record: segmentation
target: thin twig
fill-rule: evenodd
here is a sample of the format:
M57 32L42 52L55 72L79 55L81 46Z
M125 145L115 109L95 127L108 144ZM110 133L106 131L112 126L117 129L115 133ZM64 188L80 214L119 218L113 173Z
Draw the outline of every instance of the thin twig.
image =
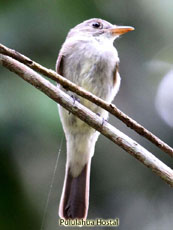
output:
M102 118L98 116L90 110L78 102L76 100L75 105L73 99L68 95L55 86L47 80L42 77L37 73L25 65L10 57L5 55L0 54L0 64L18 75L23 79L31 84L43 92L70 112L78 117L92 127L101 133L112 141L118 145L149 168L170 185L173 186L173 170L166 165L158 159L151 153L136 142L111 125L107 122L103 123Z
M64 86L67 90L68 89L85 98L96 104L106 110L119 119L129 127L135 131L142 136L149 140L163 151L173 157L173 149L168 145L153 134L148 130L131 118L117 108L114 104L110 104L101 99L80 87L71 82L55 72L55 71L48 69L33 61L27 57L19 53L14 50L8 48L1 44L0 45L0 53L7 55L23 63L28 66L32 69L48 77Z

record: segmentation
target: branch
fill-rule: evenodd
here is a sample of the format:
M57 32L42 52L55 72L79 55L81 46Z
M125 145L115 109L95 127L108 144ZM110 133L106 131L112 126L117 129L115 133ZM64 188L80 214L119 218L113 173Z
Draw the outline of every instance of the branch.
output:
M71 82L55 72L42 66L39 64L33 61L27 57L19 53L0 44L0 53L7 55L23 63L28 66L32 69L48 77L64 86L66 88L87 99L106 110L113 115L119 119L136 132L150 141L158 147L163 151L173 157L173 149L168 145L141 125L121 111L114 105L108 103L87 91Z
M149 168L170 185L173 186L173 170L166 165L158 159L151 153L144 148L136 142L111 125L107 122L102 123L102 118L98 116L90 110L78 102L73 100L71 97L62 91L47 80L42 77L37 73L25 65L12 58L5 55L0 54L0 64L18 75L23 79L31 84L43 92L48 96L72 113L105 136L118 145Z

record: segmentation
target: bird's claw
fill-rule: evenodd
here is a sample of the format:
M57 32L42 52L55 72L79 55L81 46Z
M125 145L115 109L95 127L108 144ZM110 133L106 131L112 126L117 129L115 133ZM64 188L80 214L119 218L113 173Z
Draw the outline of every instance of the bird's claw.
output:
M102 127L107 121L107 120L103 118L102 119Z
M71 95L71 96L73 100L73 104L75 104L76 100L78 102L80 102L80 99L75 95Z
M103 118L102 119L102 127L106 121L107 123L107 120ZM99 113L95 113L100 117L101 117L101 114Z

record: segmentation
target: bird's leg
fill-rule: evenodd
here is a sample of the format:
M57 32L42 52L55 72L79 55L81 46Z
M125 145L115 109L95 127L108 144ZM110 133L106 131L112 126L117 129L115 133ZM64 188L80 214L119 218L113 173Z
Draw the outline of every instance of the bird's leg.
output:
M71 94L71 96L73 100L73 104L75 104L76 101L80 103L80 100L78 96L77 98L77 96L73 94L72 96Z
M107 120L102 117L102 127L106 121L107 123ZM101 117L101 115L98 111L96 114L100 117Z

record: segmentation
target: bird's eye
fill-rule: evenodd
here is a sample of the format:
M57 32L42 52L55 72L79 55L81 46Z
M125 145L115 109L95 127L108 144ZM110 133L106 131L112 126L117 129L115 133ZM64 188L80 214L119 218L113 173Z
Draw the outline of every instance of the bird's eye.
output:
M102 27L101 23L97 22L95 22L92 24L93 28L101 28Z

